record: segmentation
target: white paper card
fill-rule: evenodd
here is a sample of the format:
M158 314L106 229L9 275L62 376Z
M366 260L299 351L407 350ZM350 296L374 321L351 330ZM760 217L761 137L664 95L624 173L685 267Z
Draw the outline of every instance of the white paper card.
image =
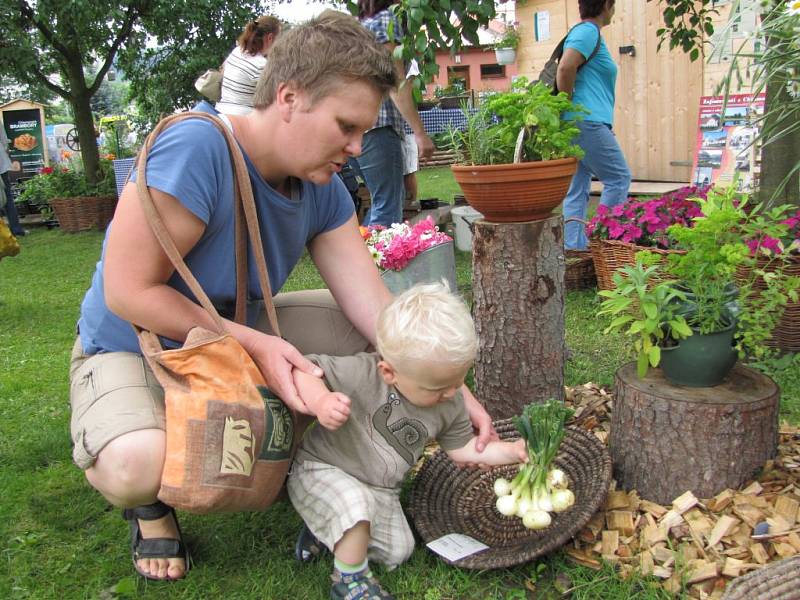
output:
M455 561L471 555L489 548L490 547L469 536L456 533L443 536L426 544L432 551L450 561Z

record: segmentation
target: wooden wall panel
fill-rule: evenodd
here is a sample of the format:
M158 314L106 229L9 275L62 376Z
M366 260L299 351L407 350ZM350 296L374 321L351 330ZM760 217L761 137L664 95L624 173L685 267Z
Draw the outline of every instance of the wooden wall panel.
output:
M703 91L703 60L693 63L680 51L669 52L666 48L658 52L656 31L661 25L662 16L659 3L642 0L617 0L616 12L612 24L602 30L610 52L619 68L616 90L615 132L625 153L635 179L659 181L690 181L690 167L671 164L676 161L688 163L692 160L700 95ZM520 22L522 41L518 54L519 73L534 79L557 43L570 27L580 20L576 0L529 0L525 4L517 3L516 17ZM550 40L538 43L534 39L534 12L543 10L550 11ZM633 45L637 55L620 55L619 48Z

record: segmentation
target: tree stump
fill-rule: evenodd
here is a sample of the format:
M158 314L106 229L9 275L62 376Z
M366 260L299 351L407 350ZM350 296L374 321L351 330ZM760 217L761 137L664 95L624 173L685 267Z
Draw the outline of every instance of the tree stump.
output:
M617 371L609 442L616 480L624 490L636 489L643 498L666 505L689 489L699 498L710 498L726 488L737 489L776 454L778 438L779 388L769 377L738 363L722 384L709 388L693 388L671 385L659 369L651 369L645 379L638 379L635 363L629 363Z
M544 220L514 223L490 223L481 219L474 223L473 242L473 310L479 346L475 367L475 380L477 396L496 420L518 415L526 404L551 398L564 400L564 280L563 221L559 215Z

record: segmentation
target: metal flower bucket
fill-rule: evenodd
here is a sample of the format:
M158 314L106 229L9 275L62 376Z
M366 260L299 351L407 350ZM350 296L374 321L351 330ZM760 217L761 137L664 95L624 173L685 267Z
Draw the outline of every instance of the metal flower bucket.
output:
M389 290L396 296L418 283L430 283L441 282L443 278L449 285L451 291L456 291L456 273L455 266L454 245L452 240L429 248L416 256L401 271L389 270L383 271L382 277Z

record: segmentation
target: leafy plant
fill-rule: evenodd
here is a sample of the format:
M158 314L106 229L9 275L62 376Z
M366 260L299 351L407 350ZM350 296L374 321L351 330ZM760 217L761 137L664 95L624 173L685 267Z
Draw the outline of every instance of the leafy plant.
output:
M84 172L80 168L59 166L42 168L39 173L23 183L21 192L17 195L17 200L26 201L41 207L48 204L52 198L90 196L102 196L115 194L115 180L112 161L101 159L100 166L102 175L97 183L91 183L85 176Z
M477 113L471 114L465 110L467 121L464 131L459 131L453 128L449 130L450 147L456 151L458 163L481 165L510 163L514 161L514 151L520 132L524 127L527 133L523 148L523 160L529 161L548 160L570 157L582 158L583 150L572 142L579 132L573 120L560 118L564 111L579 112L584 109L573 104L565 94L552 95L550 88L539 83L529 83L525 77L518 77L509 91L492 94L485 99Z
M466 87L463 80L458 79L455 80L447 86L443 87L437 87L434 92L434 96L438 98L463 95L466 91Z
M693 294L693 310L684 315L690 325L705 334L719 331L729 324L731 315L728 292L734 286L738 287L739 310L736 338L740 356L749 355L759 360L771 352L765 343L780 318L787 301L796 298L800 279L784 274L789 254L771 254L768 261L758 260L760 252L751 250L751 245L758 249L764 239L782 239L788 235L787 213L794 208L787 205L766 209L760 203L750 208L747 195L738 195L733 187L712 189L706 199L696 199L704 216L695 218L692 227L674 225L668 228L669 234L683 254L668 256L667 272L678 280L678 284Z
M692 335L692 331L683 316L678 314L676 300L685 300L685 294L674 286L671 280L659 280L660 270L657 256L648 252L639 252L636 256L636 263L622 268L613 275L615 289L599 291L599 295L605 298L598 315L607 315L612 319L604 334L611 332L622 333L632 338L637 357L637 372L640 378L645 377L650 367L656 368L660 363L661 348L672 341L676 341Z
M517 26L517 22L513 23L507 24L503 35L492 45L496 49L512 49L516 50L518 48L521 38Z
M523 158L531 161L556 159L570 157L582 158L584 154L582 149L573 142L579 131L573 119L562 119L562 112L587 112L583 108L573 104L567 95L563 93L553 95L550 88L538 82L531 83L524 77L518 77L512 85L510 91L493 94L486 99L481 107L498 118L499 122L496 126L508 158L505 162L512 162L516 141L521 129L525 128L528 133L524 146Z
M467 118L463 130L451 125L443 132L444 138L444 147L455 152L456 162L461 164L480 165L499 164L509 162L507 153L501 142L500 132L496 127L492 127L491 117L486 110L480 110L471 113L464 104L462 109Z

